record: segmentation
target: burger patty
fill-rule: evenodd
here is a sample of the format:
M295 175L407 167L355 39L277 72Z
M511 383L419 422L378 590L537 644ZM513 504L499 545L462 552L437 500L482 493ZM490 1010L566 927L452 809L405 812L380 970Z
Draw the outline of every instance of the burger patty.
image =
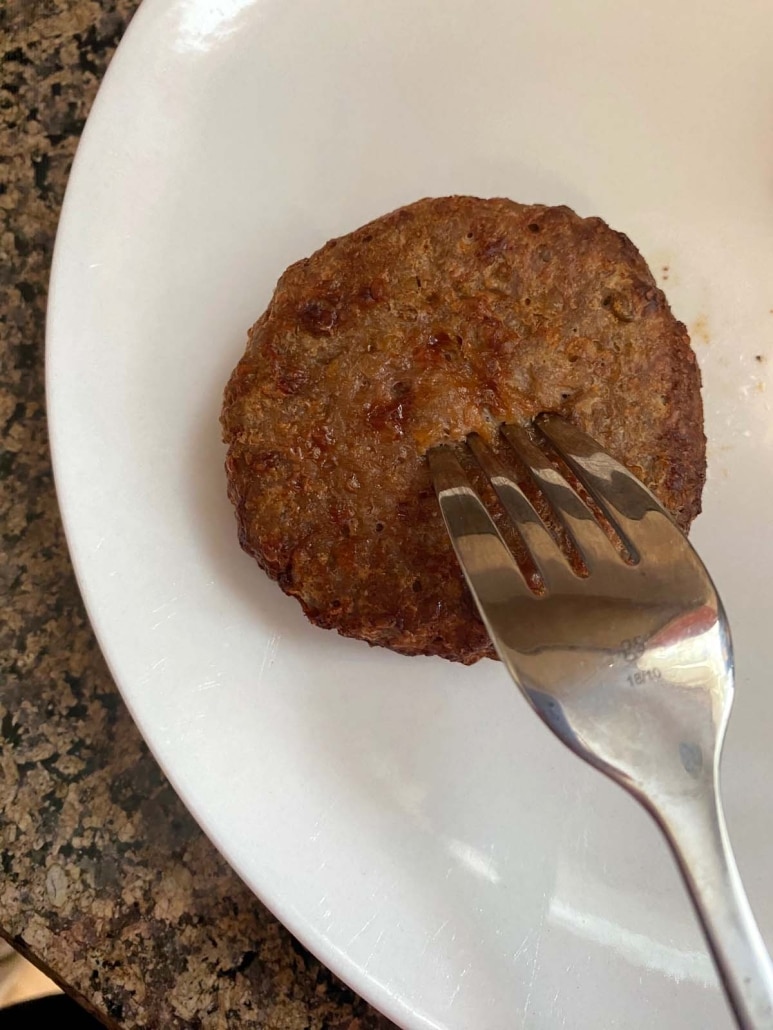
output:
M282 274L267 310L249 331L247 347L226 388L222 414L229 495L235 507L241 545L288 594L297 597L312 623L406 654L437 655L468 664L495 654L468 592L443 525L424 456L435 443L462 441L474 431L505 455L497 429L504 422L527 424L540 412L557 411L591 435L651 488L685 531L698 513L706 469L699 373L685 326L676 320L641 255L627 237L596 218L581 218L567 207L527 206L504 199L450 197L420 200L329 243Z

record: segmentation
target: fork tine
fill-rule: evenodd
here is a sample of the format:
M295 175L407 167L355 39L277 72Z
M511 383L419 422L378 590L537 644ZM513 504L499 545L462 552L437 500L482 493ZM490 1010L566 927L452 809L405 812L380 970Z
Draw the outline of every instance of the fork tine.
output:
M433 447L428 453L428 460L442 515L455 552L483 620L494 642L507 631L507 623L512 621L512 602L528 598L530 602L538 600L531 590L491 517L470 483L460 463L449 446Z
M468 447L493 487L502 505L510 518L539 569L547 590L553 590L577 576L536 510L514 478L477 434L471 434L467 440Z
M647 487L589 436L561 417L553 414L544 414L537 419L537 427L551 443L601 507L634 556L641 557L655 542L652 531L661 536L665 523L674 526L673 519Z
M618 563L622 561L609 538L600 526L591 511L563 476L550 461L548 457L531 439L525 429L514 425L502 425L501 431L506 440L529 469L553 508L563 522L586 562L590 573L611 561Z

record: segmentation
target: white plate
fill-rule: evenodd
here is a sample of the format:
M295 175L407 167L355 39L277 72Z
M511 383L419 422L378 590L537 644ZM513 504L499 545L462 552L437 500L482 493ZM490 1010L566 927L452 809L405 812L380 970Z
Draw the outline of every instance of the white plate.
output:
M218 418L222 388L283 267L335 236L418 196L459 192L568 204L630 233L664 281L675 310L690 325L704 374L711 475L694 537L719 583L734 627L740 679L724 768L729 821L748 888L769 942L773 943L772 751L773 701L769 670L773 435L767 386L773 351L773 8L768 0L623 0L486 0L146 0L118 52L89 121L70 184L59 235L50 304L48 389L57 482L72 554L96 632L128 704L151 747L195 817L246 882L321 959L400 1024L417 1029L726 1027L728 1016L677 874L656 831L631 800L564 750L537 721L495 662L464 670L439 660L403 658L315 629L239 549L224 480Z

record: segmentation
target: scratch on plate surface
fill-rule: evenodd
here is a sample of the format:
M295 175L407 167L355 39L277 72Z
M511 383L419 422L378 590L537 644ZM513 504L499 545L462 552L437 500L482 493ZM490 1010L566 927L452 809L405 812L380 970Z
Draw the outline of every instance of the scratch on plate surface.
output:
M538 926L536 930L536 941L531 966L530 977L523 1009L524 1020L528 1013L537 976L540 952L543 935L546 916L546 907L543 905Z
M520 944L513 954L513 961L515 964L527 949L532 937L532 932L527 932Z
M219 677L205 680L195 686L194 690L198 692L202 692L213 688L219 686Z
M451 919L447 918L431 933L426 935L424 944L419 956L425 955L430 946L437 941L442 932L449 923Z
M467 974L470 970L472 966L466 965L459 975L457 982L448 1000L447 1006L448 1010L452 1007L461 990L462 985L461 981Z
M556 990L551 1003L550 1026L554 1028L560 1028L565 1027L567 1018L565 1012L562 1011L559 1005L560 990Z
M366 932L369 927L374 923L379 913L377 912L372 915L351 938L348 943L349 948L362 934Z
M373 958L385 934L385 930L383 928L379 933L377 938L371 950L363 964L363 969L366 970Z
M257 679L258 684L260 685L266 673L272 666L276 658L281 635L277 633L271 635L265 647Z
M312 827L312 831L309 836L310 843L316 843L321 835L322 829L325 823L329 818L331 813L338 805L338 801L336 797L331 795L330 799L323 810L320 811Z
M141 677L139 682L143 684L147 683L153 679L154 674L164 667L167 662L167 657L162 657L153 662L147 670Z
M151 626L151 631L154 631L166 621L176 617L176 609L173 608L168 611ZM151 610L151 614L156 615L171 607L178 599L177 595L162 603L162 604Z

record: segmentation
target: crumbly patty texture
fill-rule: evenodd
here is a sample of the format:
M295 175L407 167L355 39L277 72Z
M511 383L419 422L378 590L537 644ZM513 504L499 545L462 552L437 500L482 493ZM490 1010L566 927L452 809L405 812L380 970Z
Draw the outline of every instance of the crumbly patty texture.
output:
M505 422L527 424L542 411L557 411L581 427L648 484L685 531L699 511L705 472L700 376L685 327L673 317L644 260L628 238L596 218L581 218L566 207L526 206L504 199L450 197L420 200L329 243L282 274L268 309L249 331L247 347L226 388L222 415L229 494L235 507L241 545L288 594L297 597L312 623L406 654L438 655L469 664L494 653L451 550L432 487L425 455L435 443L461 441L475 431L504 454L497 427Z

